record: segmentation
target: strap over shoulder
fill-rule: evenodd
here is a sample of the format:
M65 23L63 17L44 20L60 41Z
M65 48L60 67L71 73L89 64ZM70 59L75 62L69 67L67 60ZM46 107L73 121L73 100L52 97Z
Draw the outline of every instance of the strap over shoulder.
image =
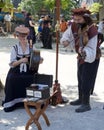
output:
M18 53L18 49L17 45L14 45L13 48L15 49L16 53Z

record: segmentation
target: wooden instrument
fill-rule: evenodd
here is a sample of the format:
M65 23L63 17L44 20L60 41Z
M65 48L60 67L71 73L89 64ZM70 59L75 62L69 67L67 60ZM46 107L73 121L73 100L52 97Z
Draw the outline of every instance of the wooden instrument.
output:
M39 64L41 59L40 55L40 51L36 50L33 50L32 48L30 56L30 60L29 69L33 71L35 73L37 73L39 68Z

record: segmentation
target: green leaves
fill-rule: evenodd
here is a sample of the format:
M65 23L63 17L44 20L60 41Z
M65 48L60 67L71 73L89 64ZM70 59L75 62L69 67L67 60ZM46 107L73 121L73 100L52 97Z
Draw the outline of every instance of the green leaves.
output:
M43 9L48 11L50 14L54 15L55 8L55 4L56 0L22 0L22 1L19 5L19 10L21 7L21 10L25 10L32 13L34 15L40 14L41 10L43 10ZM64 14L67 20L68 18L69 20L69 15L71 15L71 12L72 8L75 8L79 6L79 1L81 0L60 0L61 4L60 6L60 10L61 14Z
M89 7L91 8L89 8L92 13L98 13L101 8L104 6L98 3L94 3Z

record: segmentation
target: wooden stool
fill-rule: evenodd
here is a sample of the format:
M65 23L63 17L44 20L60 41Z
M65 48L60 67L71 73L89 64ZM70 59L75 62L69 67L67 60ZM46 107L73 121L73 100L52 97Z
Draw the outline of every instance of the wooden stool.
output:
M26 112L29 114L30 118L26 124L25 130L28 130L29 126L33 123L36 124L36 125L38 129L38 130L42 130L41 126L38 120L40 119L38 118L42 115L45 120L45 121L48 127L49 125L50 127L50 123L46 114L45 115L45 111L49 103L49 99L44 99L42 100L34 101L24 100L24 104ZM33 113L32 113L29 106L33 106L37 109L36 110L33 115Z

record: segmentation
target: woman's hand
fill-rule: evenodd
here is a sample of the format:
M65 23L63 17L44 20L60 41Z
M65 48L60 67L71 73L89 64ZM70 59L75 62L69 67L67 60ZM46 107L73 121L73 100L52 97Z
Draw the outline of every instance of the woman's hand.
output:
M11 66L15 67L23 63L28 63L28 57L24 57L26 58L21 58L20 60L14 61L12 64L11 62Z
M21 63L28 63L28 58L26 57L19 60L21 60Z

